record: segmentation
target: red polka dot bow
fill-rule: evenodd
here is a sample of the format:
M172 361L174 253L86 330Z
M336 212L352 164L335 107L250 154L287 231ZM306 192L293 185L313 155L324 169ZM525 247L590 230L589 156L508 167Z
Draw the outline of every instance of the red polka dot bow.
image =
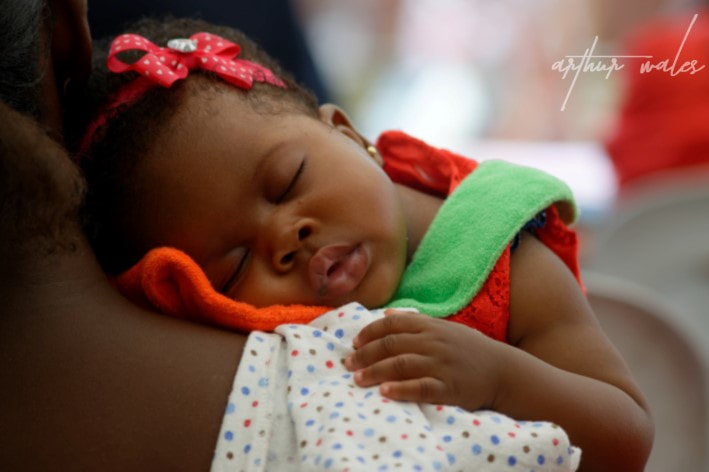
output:
M114 73L134 71L164 87L170 87L175 81L186 78L190 70L198 68L216 73L224 80L242 89L250 89L254 82L266 82L285 89L285 84L267 68L246 60L235 58L241 50L240 46L216 35L202 32L193 35L188 39L171 39L165 48L160 47L143 37L135 34L123 34L113 40L106 65ZM144 51L145 53L141 58L130 64L119 59L118 55L127 51Z

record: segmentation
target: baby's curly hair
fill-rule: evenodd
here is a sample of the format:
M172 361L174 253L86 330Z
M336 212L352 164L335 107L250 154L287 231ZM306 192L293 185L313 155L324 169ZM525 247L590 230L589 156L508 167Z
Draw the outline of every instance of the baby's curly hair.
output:
M232 41L241 47L239 57L267 67L286 84L286 89L255 81L251 90L243 90L225 82L213 73L200 70L191 70L188 77L173 84L171 88L152 87L137 100L119 109L118 114L96 130L87 148L81 150L81 162L88 184L88 190L83 211L84 229L104 271L110 274L117 274L129 268L143 256L146 248L135 246L125 231L131 224L131 210L140 206L140 196L131 190L131 178L139 160L149 152L157 136L188 94L213 92L227 89L240 95L256 111L262 113L294 112L318 117L318 103L313 93L300 85L266 53L240 31L194 19L153 19L145 18L128 27L125 31L143 36L159 46L164 46L172 38L186 38L198 32L208 32ZM105 67L111 40L102 40L95 44L92 75L86 91L66 119L70 123L68 135L70 146L76 148L89 124L117 91L137 77L136 73L113 74Z

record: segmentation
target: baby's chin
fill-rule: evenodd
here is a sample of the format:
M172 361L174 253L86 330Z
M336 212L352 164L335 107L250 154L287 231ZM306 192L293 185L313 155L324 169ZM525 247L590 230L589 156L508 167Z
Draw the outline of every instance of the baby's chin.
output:
M355 297L347 302L356 302L368 309L373 309L382 308L394 298L398 288L398 278L396 282L389 283L381 282L371 290L364 290Z
M358 302L363 306L368 309L376 309L384 307L393 297L396 291L393 291L385 296L380 296L372 299L366 298L359 300L353 300L354 302Z

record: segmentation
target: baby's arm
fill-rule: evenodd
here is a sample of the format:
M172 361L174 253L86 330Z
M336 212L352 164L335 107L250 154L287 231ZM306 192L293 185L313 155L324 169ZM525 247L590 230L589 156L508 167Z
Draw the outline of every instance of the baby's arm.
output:
M348 368L361 369L355 377L360 385L382 384L382 393L394 399L454 404L470 409L490 408L520 420L546 420L555 422L565 429L573 443L583 449L581 470L642 470L652 443L653 427L642 395L632 379L622 359L602 331L572 274L556 255L533 237L526 237L513 256L511 264L511 312L508 334L510 346L494 341L467 327L435 319L411 315L395 315L371 324L362 331L354 344L359 348L348 362Z
M511 312L508 336L510 343L525 352L517 351L518 355L506 356L501 383L495 407L514 417L532 417L550 420L564 427L574 444L580 446L584 452L581 470L642 470L652 445L653 427L646 403L621 357L601 329L590 307L569 270L548 248L532 237L527 237L513 257L511 264Z

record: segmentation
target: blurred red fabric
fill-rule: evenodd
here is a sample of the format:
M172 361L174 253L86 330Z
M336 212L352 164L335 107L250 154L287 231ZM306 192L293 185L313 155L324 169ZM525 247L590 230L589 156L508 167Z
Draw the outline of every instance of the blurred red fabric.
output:
M646 24L628 37L627 44L620 55L652 55L651 64L657 64L667 59L669 70L677 56L674 71L678 72L684 63L696 60L695 70L705 67L692 75L689 65L686 72L673 75L669 72L658 70L642 73L641 66L646 60L634 59L623 60L626 65L624 70L627 86L616 128L606 143L611 158L617 173L621 192L632 182L641 177L658 174L665 170L683 168L709 163L709 66L709 21L709 10L699 11L697 19L687 35L694 13L655 20Z

